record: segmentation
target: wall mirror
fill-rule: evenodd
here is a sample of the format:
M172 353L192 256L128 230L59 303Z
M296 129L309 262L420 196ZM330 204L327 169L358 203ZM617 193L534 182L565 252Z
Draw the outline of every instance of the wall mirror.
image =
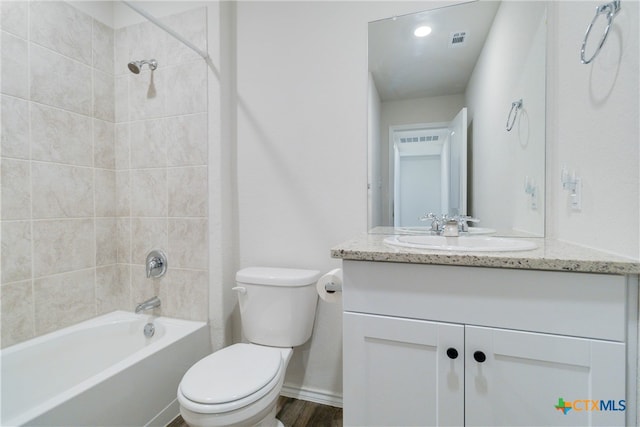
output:
M368 23L369 96L368 163L368 221L370 232L389 232L388 227L395 227L395 232L428 232L429 222L418 219L425 214L469 215L480 221L470 224L475 232L515 236L544 236L545 180L546 4L538 1L476 1Z

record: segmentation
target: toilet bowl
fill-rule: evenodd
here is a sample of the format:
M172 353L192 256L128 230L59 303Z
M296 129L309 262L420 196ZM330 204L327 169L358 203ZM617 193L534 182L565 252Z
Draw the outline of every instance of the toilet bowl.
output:
M283 384L287 366L293 352L292 347L303 344L311 335L317 300L314 284L321 273L311 270L253 267L238 271L236 278L237 286L233 289L238 292L243 331L250 343L238 343L220 350L204 358L191 367L184 376L178 388L178 398L181 414L185 422L193 427L206 426L249 426L274 427L281 424L275 417L277 401Z
M274 348L253 344L239 343L218 351L196 363L184 376L178 391L178 400L180 404L182 418L191 426L276 426L275 411L277 401L284 379L287 364L293 352L291 348Z

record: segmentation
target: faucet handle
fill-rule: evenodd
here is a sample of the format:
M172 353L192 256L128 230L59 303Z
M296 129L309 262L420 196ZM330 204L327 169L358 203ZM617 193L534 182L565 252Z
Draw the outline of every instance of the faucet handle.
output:
M159 278L165 274L168 266L166 254L161 250L157 249L152 251L147 255L146 260L146 278Z
M464 232L468 231L468 226L467 222L470 222L475 223L480 222L480 220L476 218L470 216L464 215L459 215L454 217L454 219L458 222L458 226L459 230Z
M429 213L418 218L421 221L431 221L431 231L437 233L441 233L444 225L447 222L448 218L447 214L439 215L433 213Z
M437 215L436 215L433 213L427 213L429 214L425 214L417 219L419 219L421 221L433 221L437 219Z

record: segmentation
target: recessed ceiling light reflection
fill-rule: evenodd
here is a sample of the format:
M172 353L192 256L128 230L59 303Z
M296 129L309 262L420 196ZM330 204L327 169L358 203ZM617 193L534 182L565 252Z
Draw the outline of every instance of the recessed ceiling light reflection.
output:
M414 31L414 35L417 37L424 37L428 35L432 32L432 28L428 26L420 26Z

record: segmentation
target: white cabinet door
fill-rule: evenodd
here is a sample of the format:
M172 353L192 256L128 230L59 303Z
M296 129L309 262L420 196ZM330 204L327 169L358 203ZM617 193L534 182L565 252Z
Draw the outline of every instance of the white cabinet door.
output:
M470 426L523 426L540 425L571 426L625 425L625 414L623 410L625 395L625 345L621 343L480 327L466 326L465 331L465 425ZM571 405L571 409L556 408L564 405Z
M343 330L344 354L344 424L351 426L384 426L463 425L464 419L464 326L458 325L346 312L344 316Z

